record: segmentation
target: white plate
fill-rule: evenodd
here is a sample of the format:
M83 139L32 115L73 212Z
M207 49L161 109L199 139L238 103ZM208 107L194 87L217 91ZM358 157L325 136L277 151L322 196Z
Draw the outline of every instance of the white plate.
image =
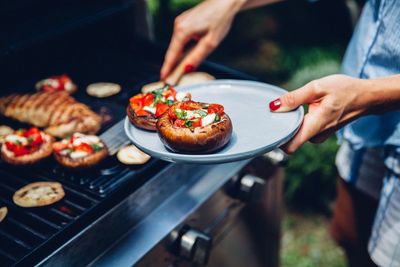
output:
M202 164L221 163L236 161L255 157L270 151L278 147L288 141L296 132L301 124L304 114L303 108L301 107L294 111L285 113L272 113L269 109L269 102L276 99L287 91L275 86L263 83L251 81L231 80L217 80L195 85L176 88L179 91L187 91L191 92L193 100L208 103L218 103L223 105L226 113L230 116L233 126L233 133L230 142L221 150L215 153L207 154L185 154L172 152L166 149L160 140L157 133L142 130L132 125L127 117L125 121L125 131L127 135L135 145L145 152L154 157L173 162L194 163Z

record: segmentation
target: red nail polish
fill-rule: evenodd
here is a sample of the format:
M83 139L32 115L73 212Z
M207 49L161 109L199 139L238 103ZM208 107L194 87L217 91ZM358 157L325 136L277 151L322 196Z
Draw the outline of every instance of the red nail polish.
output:
M269 105L270 110L272 111L276 111L281 105L281 101L279 98L275 100L270 102Z
M184 68L184 72L187 73L188 73L192 72L195 68L193 65L189 64L187 64Z

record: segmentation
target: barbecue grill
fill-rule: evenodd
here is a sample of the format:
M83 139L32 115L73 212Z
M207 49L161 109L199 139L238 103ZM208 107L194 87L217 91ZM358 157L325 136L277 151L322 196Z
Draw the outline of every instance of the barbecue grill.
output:
M0 266L7 266L80 266L85 265L102 266L166 266L172 262L179 265L194 263L203 265L207 262L212 246L221 241L248 203L264 193L265 179L276 173L277 166L264 158L255 160L270 165L268 173L257 174L252 168L254 161L243 161L235 163L203 166L175 164L152 159L145 165L127 166L118 162L115 157L110 156L99 166L86 171L68 171L51 159L30 167L12 167L0 161L0 206L7 206L9 211L7 217L0 225ZM50 1L21 1L9 3L0 9L0 14L7 28L4 40L0 44L1 96L17 92L32 92L36 81L49 76L68 73L79 88L74 97L89 106L104 118L100 134L114 150L128 142L123 133L122 120L125 116L125 107L130 96L140 91L141 85L157 80L165 49L153 42L144 1L59 1L55 7ZM64 199L50 206L37 208L21 208L12 203L12 194L21 187L35 181L58 181L63 184L66 193ZM87 84L100 81L109 81L121 84L123 89L120 94L106 99L96 99L85 94ZM207 62L200 67L218 78L231 79L256 79L245 74L212 62ZM28 126L0 116L1 123L15 128ZM268 193L272 204L279 205L270 197L279 194L279 179L275 179L273 191ZM278 223L274 221L270 227L277 227ZM278 153L274 158L282 161ZM275 235L273 243L279 239Z

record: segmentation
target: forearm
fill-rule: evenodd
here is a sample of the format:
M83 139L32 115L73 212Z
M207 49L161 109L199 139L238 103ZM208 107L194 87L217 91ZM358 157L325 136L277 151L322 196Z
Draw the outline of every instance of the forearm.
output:
M275 3L285 1L283 0L236 0L243 3L242 6L241 10L245 10L258 7Z
M361 80L362 85L365 89L365 94L362 95L362 99L363 103L366 107L367 113L378 114L396 110L400 110L400 75L396 75L383 78L368 80Z

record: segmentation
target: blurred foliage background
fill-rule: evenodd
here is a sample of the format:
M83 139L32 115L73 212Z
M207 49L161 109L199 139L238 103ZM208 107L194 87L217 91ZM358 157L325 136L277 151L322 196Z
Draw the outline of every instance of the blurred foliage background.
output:
M337 0L299 1L288 1L244 12L238 15L229 34L219 47L209 58L251 74L266 82L291 90L298 88L310 81L330 74L339 73L342 57L353 30L352 19L348 4L355 1ZM345 266L343 254L328 237L327 226L336 187L337 172L334 164L335 154L338 148L336 137L333 136L323 144L315 145L308 143L292 156L285 171L285 187L284 196L287 209L283 225L282 266ZM154 20L156 36L159 42L169 43L174 18L182 12L200 2L199 0L148 0Z

